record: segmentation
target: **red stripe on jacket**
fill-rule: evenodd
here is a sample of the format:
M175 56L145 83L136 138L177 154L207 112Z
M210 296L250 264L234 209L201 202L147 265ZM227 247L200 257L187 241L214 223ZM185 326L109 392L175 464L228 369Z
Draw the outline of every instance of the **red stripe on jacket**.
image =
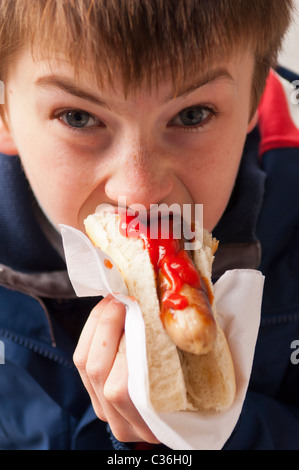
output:
M291 103L291 98L296 95L295 88L291 84L280 77L273 71L271 70L267 80L266 87L259 106L259 127L261 135L260 152L260 156L266 152L275 148L286 147L299 147L299 99L297 97L298 104ZM293 114L290 111L290 106L295 106Z

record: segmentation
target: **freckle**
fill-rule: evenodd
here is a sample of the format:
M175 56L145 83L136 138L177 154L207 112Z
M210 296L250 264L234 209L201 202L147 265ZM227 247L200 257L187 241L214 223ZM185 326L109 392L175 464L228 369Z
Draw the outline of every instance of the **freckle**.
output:
M103 341L102 344L103 347L106 347L107 344L106 341Z

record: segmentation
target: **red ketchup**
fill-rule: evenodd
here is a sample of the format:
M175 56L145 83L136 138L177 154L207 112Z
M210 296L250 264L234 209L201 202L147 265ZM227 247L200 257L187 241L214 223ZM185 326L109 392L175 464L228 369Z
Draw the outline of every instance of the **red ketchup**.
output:
M123 236L142 239L145 249L147 249L153 266L157 275L160 270L167 280L170 286L164 294L162 300L162 305L163 309L178 309L182 310L189 305L188 299L180 293L183 284L187 284L195 288L201 288L205 289L205 285L202 285L202 280L187 252L181 248L181 243L179 239L174 238L172 230L167 231L167 238L162 238L162 233L161 224L159 224L158 234L158 238L150 238L150 223L146 224L142 224L136 216L126 213L120 213L120 231Z

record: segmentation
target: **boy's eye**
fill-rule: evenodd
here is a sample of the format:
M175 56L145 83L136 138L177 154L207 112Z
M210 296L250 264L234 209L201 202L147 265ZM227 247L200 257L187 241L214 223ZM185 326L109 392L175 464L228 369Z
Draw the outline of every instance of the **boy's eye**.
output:
M102 122L87 112L79 110L69 110L64 112L59 116L61 120L71 127L76 128L82 128L91 127L99 125Z
M193 107L187 108L183 110L174 118L170 121L170 125L175 126L185 126L190 127L194 126L199 126L209 120L209 119L213 113L213 111L207 108L199 106L195 106Z

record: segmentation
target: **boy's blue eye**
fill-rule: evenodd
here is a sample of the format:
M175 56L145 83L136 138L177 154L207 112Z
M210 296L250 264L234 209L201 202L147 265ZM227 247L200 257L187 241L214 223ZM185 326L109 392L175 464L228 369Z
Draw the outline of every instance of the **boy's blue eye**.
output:
M210 107L202 105L198 105L196 106L191 106L184 109L173 118L168 124L168 126L173 127L179 127L183 129L192 129L203 128L210 120L212 118L217 115L217 111Z
M210 111L204 108L200 107L193 107L191 108L187 108L180 112L179 115L181 121L184 125L189 126L194 126L198 125L204 121L209 116L210 112Z
M65 119L68 125L73 126L71 127L76 127L80 128L81 127L85 127L89 122L90 116L87 112L76 110L74 111L69 111L65 113Z
M73 128L83 128L92 127L98 125L99 125L100 121L87 112L80 110L70 110L66 111L60 115L60 118L64 123Z

